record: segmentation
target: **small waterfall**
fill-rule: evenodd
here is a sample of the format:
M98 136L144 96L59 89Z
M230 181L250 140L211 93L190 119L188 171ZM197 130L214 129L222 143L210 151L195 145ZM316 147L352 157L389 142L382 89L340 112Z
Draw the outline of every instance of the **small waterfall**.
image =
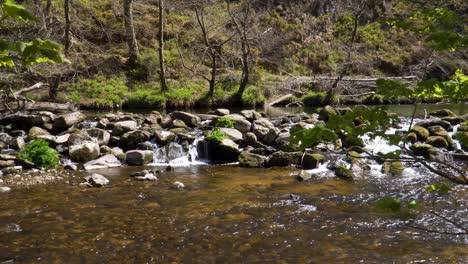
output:
M191 142L187 152L181 144L174 142L169 143L165 146L158 146L158 144L154 144L154 162L150 165L161 165L182 166L201 165L206 163L198 161L197 143L204 138L198 135L192 144Z

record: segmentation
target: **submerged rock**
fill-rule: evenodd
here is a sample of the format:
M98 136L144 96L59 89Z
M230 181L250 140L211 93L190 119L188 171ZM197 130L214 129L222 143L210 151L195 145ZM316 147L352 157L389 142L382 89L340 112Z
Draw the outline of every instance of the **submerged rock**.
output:
M324 162L325 158L322 154L304 154L302 158L302 169L307 170L315 169L319 167L320 164Z
M102 175L95 173L94 174L87 176L84 178L86 182L84 183L89 187L102 187L109 184L110 182L107 178Z
M259 168L264 167L265 163L267 159L266 157L256 154L244 151L239 156L239 165L243 167L255 168Z
M87 170L102 169L107 168L120 167L121 163L115 156L111 154L108 154L98 159L90 161L84 164L84 169Z
M5 193L11 191L11 188L4 186L0 186L0 193Z
M347 180L351 180L354 178L354 174L351 169L349 169L344 166L338 166L335 171L335 176L339 178Z
M273 153L267 162L267 166L270 167L284 167L292 165L299 165L301 164L302 152L287 152L279 151L274 153Z
M154 173L148 170L142 170L144 171L137 172L130 175L130 176L136 180L143 181L156 181L158 180L157 176L154 175Z
M181 182L177 181L173 183L172 187L175 189L179 190L183 190L185 187L185 185Z
M402 162L400 161L387 161L382 165L382 169L381 172L385 174L397 175L401 175L403 173L404 167Z

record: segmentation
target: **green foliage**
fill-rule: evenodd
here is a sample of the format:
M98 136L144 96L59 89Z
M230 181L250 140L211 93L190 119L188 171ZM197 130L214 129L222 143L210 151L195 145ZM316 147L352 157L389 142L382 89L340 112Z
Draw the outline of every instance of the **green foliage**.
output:
M254 86L248 86L245 90L242 95L242 104L246 106L252 106L263 105L265 102L265 97L263 93L258 87Z
M167 99L164 95L159 92L159 90L146 88L138 90L129 93L127 98L125 102L125 105L131 108L150 108L163 109L166 107Z
M167 101L167 105L171 107L190 107L194 104L196 100L196 95L195 97L196 92L200 90L201 86L195 83L192 83L188 84L184 84L184 86L176 87L172 85L169 86L169 92L166 93Z
M15 67L14 59L14 54L18 55L21 59L24 65L29 66L38 63L57 63L68 62L61 52L61 46L53 41L37 39L30 41L12 41L0 38L0 67ZM35 20L34 16L26 10L24 6L18 4L13 0L7 0L1 5L2 15L0 18L0 24L3 20L10 19L23 22Z
M294 127L290 130L291 140L291 145L298 146L303 149L313 147L322 142L331 142L338 139L337 134L333 130L322 125L317 125L310 129L305 129Z
M212 130L214 131L211 131L209 136L206 138L211 141L215 141L219 142L226 138L226 136L223 131L222 131L217 127Z
M234 128L235 123L236 122L227 117L221 117L219 118L218 118L215 124L215 127Z
M451 190L450 186L445 183L441 183L439 184L432 184L426 187L426 191L431 193L436 192L439 194L446 194Z
M395 80L390 80L380 79L376 81L377 87L377 94L385 96L387 98L412 98L414 95L414 90L410 88L408 84Z
M114 76L107 76L101 73L95 76L94 79L81 79L68 90L72 95L73 99L79 99L79 103L82 105L90 107L90 106L101 109L107 109L118 108L123 103L128 92L128 88L126 84L126 79L124 75Z
M390 197L384 197L376 201L375 205L378 209L387 212L397 212L401 209L402 205L400 200Z
M59 166L59 157L58 152L54 149L49 147L49 143L42 139L37 139L30 142L24 147L20 151L17 158L34 163L36 166L46 168L53 168Z
M302 100L305 106L320 106L333 105L337 103L338 102L338 98L335 93L327 92L328 93L322 92L312 92L302 97Z

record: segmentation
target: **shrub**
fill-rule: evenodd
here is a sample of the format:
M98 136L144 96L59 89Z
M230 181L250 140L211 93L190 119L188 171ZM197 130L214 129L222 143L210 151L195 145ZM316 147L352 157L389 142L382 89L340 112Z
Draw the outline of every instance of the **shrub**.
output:
M380 95L373 94L375 95L370 95L366 96L363 100L363 104L374 105L384 104L385 102L384 96Z
M245 90L242 95L242 104L248 106L252 106L263 105L265 102L265 98L263 93L258 87L254 86L248 86Z
M59 156L57 151L49 146L48 142L42 139L37 139L32 141L22 148L18 155L18 158L27 161L34 163L36 166L46 168L53 168L59 166Z
M305 106L323 106L336 104L338 100L338 98L335 93L327 92L329 93L321 92L312 92L302 97L302 100Z
M223 131L222 131L218 128L214 128L213 130L207 138L208 140L213 141L217 141L219 142L226 138L226 137Z
M215 128L216 127L233 128L236 122L227 117L222 117L218 119L215 124Z
M129 94L127 99L125 103L126 106L132 108L157 108L162 109L166 108L167 98L157 90L143 89L145 90L138 90Z

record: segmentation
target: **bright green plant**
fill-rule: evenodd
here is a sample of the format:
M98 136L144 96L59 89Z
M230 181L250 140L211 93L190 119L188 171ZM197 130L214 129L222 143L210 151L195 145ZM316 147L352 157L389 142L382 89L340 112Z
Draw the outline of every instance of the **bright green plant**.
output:
M223 131L222 131L218 128L214 128L213 131L211 131L209 136L206 138L211 141L215 141L219 142L226 138L226 136Z
M332 93L320 92L312 92L302 97L302 100L305 106L323 106L336 104L338 100L336 94Z
M53 41L47 40L37 39L29 41L12 41L0 37L0 67L14 67L15 63L13 59L16 55L21 58L23 65L29 66L38 63L43 63L47 62L54 63L68 62L61 52L61 46ZM18 21L19 22L30 22L35 20L35 18L31 13L27 11L25 7L17 3L13 0L5 0L1 5L1 9L0 26L2 21L9 19Z
M153 108L162 109L166 108L167 98L157 90L151 89L143 89L129 93L125 103L127 107L134 108Z
M59 164L59 155L57 151L49 146L48 142L42 139L37 139L30 142L24 147L20 151L17 158L34 163L36 166L44 168L56 168Z
M235 123L236 122L227 117L221 117L219 118L218 118L215 124L215 127L232 128L234 127Z
M245 90L242 95L242 104L248 106L252 106L263 105L265 102L265 97L263 93L258 87L254 86L248 86Z

